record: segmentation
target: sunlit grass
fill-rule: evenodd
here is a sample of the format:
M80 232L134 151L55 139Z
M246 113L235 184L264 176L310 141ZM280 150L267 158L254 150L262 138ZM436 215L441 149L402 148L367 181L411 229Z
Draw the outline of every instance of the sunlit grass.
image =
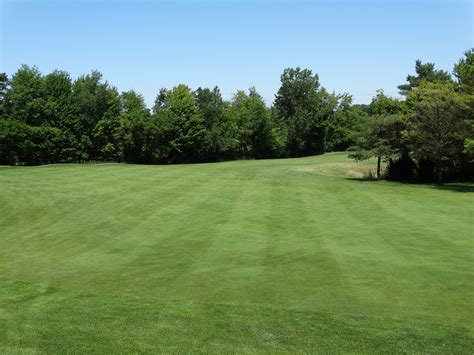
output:
M343 153L309 158L166 166L108 165L65 165L61 166L0 168L0 352L190 352L276 352L418 352L473 353L474 275L473 236L474 196L469 185L449 185L440 190L433 186L357 180L351 170L361 174L374 165L350 162Z

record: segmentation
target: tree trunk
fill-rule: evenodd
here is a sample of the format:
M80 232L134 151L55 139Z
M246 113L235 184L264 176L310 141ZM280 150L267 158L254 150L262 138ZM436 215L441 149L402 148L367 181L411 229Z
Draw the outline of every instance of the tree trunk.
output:
M442 185L443 183L443 174L441 166L439 166L438 169L437 183L438 185Z
M380 177L381 163L381 157L382 156L378 155L377 160L377 169L376 178L379 179L380 179L381 175Z

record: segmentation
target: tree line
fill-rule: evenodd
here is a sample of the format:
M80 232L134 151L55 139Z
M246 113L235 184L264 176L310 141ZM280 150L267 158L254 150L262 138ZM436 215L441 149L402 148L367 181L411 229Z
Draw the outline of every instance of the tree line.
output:
M453 75L435 68L433 63L416 62L416 75L408 75L406 84L398 86L404 99L394 99L379 91L368 106L353 104L351 95L329 92L320 84L318 75L308 69L288 68L281 75L281 85L270 108L255 88L237 91L229 101L223 99L218 87L192 90L186 85L160 89L151 110L147 108L143 96L133 90L120 93L96 71L73 80L67 72L59 70L43 75L36 67L22 66L10 77L0 72L0 164L40 164L66 162L111 161L145 164L207 162L237 159L252 159L307 156L332 151L350 150L353 159L366 159L374 156L388 163L386 176L393 179L424 180L472 177L474 90L474 54L467 52L454 67Z

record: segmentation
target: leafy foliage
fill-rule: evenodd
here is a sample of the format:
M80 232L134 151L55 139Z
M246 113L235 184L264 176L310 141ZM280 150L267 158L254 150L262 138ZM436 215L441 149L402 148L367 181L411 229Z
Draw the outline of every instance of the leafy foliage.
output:
M307 69L298 68L286 68L281 76L281 85L276 96L274 105L278 117L286 132L287 151L290 156L301 156L324 153L325 149L327 127L331 126L331 139L338 140L337 135L335 127L338 119L344 118L338 111L347 106L351 99L346 95L338 96L329 93L320 86L318 75Z
M449 165L456 165L459 159L462 155L464 137L463 133L466 129L461 112L461 99L455 91L454 84L445 85L438 83L429 83L427 82L420 85L418 89L410 94L409 101L413 107L407 133L414 153L419 159L425 158L435 163L438 178L438 182L442 182L444 173Z
M448 72L441 70L436 70L434 63L427 63L423 64L421 60L417 60L415 66L416 75L408 75L406 80L409 83L400 85L397 87L402 95L407 95L414 90L413 89L417 87L424 81L440 83L448 83L452 81L451 77Z
M423 64L419 61L415 62L417 76L408 75L407 79L408 83L398 87L406 97L405 101L395 100L384 95L383 91L379 91L369 107L370 118L361 124L355 134L355 151L351 156L355 159L367 159L373 156L378 157L378 167L381 159L389 162L387 173L390 178L406 180L416 179L421 181L436 180L441 184L445 178L472 178L474 169L472 164L473 148L473 125L474 99L472 86L473 60L472 53L467 52L454 68L454 73L458 81L454 82L446 71L435 70L432 63Z
M218 87L192 89L182 84L170 89L161 87L150 112L141 95L133 91L120 92L103 79L100 72L94 71L73 80L67 72L58 69L44 76L37 67L22 66L10 77L0 72L0 164L38 164L59 162L118 161L143 164L204 162L234 159L258 159L290 156L295 157L352 149L351 156L358 160L376 157L378 162L377 177L381 176L381 161L388 162L387 176L396 179L432 180L436 171L438 181L449 179L471 179L474 175L474 54L469 50L454 66L454 80L447 72L436 69L433 63L415 62L415 75L407 75L407 83L399 86L400 92L405 96L403 100L390 97L379 89L369 105L352 104L352 95L331 93L321 86L318 75L308 69L286 68L280 77L281 83L272 106L268 107L255 88L237 91L229 101L223 99Z

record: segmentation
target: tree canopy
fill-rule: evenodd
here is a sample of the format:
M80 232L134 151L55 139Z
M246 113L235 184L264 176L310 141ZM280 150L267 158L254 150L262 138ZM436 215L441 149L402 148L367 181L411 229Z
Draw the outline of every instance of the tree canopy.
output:
M151 111L146 105L143 96L133 90L121 92L104 80L100 72L94 71L74 79L65 71L56 70L44 75L35 67L23 65L10 77L0 72L0 164L39 164L60 162L117 161L135 163L172 163L205 162L233 159L253 159L303 156L350 149L353 159L376 157L378 161L377 178L382 176L380 161L388 162L387 177L441 181L445 179L470 178L474 175L474 53L468 50L453 67L453 76L429 63L415 62L415 75L407 75L407 82L398 87L403 97L395 100L379 89L369 105L353 104L350 93L334 93L321 86L318 75L309 69L286 68L280 78L280 86L270 107L255 88L237 91L230 100L224 100L218 87L192 89L183 84L170 88L160 88Z

